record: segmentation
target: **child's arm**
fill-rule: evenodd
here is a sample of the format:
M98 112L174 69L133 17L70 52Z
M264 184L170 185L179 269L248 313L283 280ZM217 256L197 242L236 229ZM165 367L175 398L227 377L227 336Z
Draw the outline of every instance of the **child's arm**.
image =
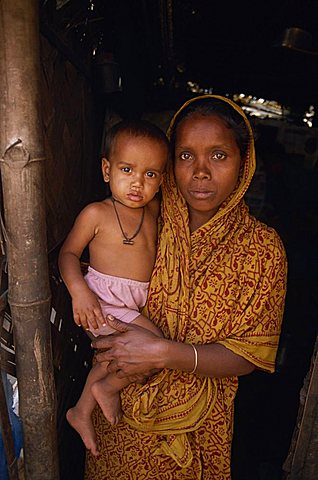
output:
M93 328L97 328L105 323L105 322L97 296L89 289L84 279L80 266L80 258L84 249L90 242L98 231L98 219L99 209L96 204L91 204L84 209L78 216L60 251L59 258L59 269L64 282L72 298L73 315L75 323L79 326L83 326L87 330L89 327L88 321Z

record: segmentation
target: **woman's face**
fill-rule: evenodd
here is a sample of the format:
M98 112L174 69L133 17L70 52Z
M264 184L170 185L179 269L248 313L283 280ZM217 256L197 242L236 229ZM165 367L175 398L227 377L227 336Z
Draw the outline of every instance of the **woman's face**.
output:
M233 133L217 115L203 116L195 112L191 117L186 118L177 126L175 148L175 175L177 185L188 205L191 232L197 229L215 215L223 201L231 194L237 183L241 160L240 151Z

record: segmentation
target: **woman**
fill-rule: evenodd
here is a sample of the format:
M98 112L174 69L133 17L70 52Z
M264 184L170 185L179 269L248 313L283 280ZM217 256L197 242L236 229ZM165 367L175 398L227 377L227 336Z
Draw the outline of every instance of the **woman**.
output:
M251 181L255 168L254 142L251 127L242 110L230 100L219 96L208 95L187 101L173 118L169 131L172 145L173 161L163 186L162 225L156 260L145 313L164 333L164 340L136 326L127 326L116 320L111 322L118 334L96 341L94 347L107 349L97 355L97 361L110 361L109 369L121 377L145 376L153 374L144 385L132 384L121 394L124 419L117 427L109 426L98 410L95 414L95 428L98 433L99 459L88 457L85 480L127 479L156 480L200 479L227 480L231 478L230 465L234 400L238 383L237 377L251 372L256 368L273 373L284 307L287 265L284 249L276 232L249 215L243 197Z

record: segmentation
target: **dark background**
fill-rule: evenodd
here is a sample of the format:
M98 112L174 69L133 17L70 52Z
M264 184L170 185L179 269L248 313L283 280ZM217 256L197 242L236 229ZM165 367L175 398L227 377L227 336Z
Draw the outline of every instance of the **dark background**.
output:
M313 116L311 129L303 123L304 113L311 106L318 111L318 0L280 0L228 2L205 0L61 0L41 2L41 32L48 38L61 42L61 46L89 79L96 96L96 109L102 120L110 111L122 117L139 117L150 112L172 111L188 98L199 93L214 93L231 97L239 93L275 102L282 107L283 115L275 120L264 118L255 122L258 170L247 197L252 213L276 229L283 239L289 261L288 290L276 372L271 375L259 372L240 378L240 389L236 400L235 431L233 446L233 480L280 480L284 477L283 466L289 449L298 411L300 391L310 363L317 332L318 272L317 254L318 236L318 217L317 120ZM74 479L82 467L83 451L76 435L67 427L61 447ZM294 146L286 143L279 133L288 127L292 139L298 137ZM313 137L313 147L309 152L306 141Z
M77 51L80 59L95 52L94 63L104 54L110 54L119 67L122 83L123 108L131 113L158 106L162 108L176 105L179 97L187 94L187 85L189 81L220 94L242 93L280 102L298 111L318 102L317 82L318 78L318 0L269 0L262 2L242 0L237 2L205 0L76 0L42 0L41 17L42 24L50 25L57 34ZM297 28L292 35L286 36L286 29Z

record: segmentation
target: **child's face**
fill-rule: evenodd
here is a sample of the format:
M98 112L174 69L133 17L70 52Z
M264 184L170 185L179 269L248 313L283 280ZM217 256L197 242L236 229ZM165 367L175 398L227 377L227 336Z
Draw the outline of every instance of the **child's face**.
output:
M109 159L103 158L102 163L102 169L105 181L109 182L113 198L130 207L135 208L139 208L145 205L153 199L161 184L168 155L168 148L164 143L147 137L133 137L125 133L121 133L116 139L110 155Z

